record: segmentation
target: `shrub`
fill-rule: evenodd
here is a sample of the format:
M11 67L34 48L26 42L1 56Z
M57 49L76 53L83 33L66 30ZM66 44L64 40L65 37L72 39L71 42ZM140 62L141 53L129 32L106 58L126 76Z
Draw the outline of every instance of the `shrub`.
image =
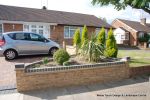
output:
M102 55L103 57L103 50L104 52L103 48L104 49L101 45L97 44L96 40L96 36L92 36L91 40L89 41L85 41L82 47L81 48L81 56L84 56L84 58L88 58L89 61L98 61L101 57Z
M47 57L46 57L44 58L43 59L43 63L44 65L48 64L49 61Z
M118 48L116 42L115 37L114 37L112 29L110 29L108 33L108 36L106 42L106 49L104 53L106 57L117 57L118 52Z
M139 43L140 42L148 42L150 39L150 35L146 34L143 35L145 36L138 38Z
M106 41L105 36L105 31L104 26L100 31L97 36L97 43L103 45L104 47L105 43L105 39Z
M67 61L63 63L63 66L67 66L71 64L69 63L71 62Z
M58 64L62 65L65 61L68 61L70 57L68 53L68 51L67 53L64 49L60 49L56 51L53 56L54 62L55 60Z
M73 37L73 43L76 47L76 54L77 54L81 44L80 31L78 28L75 32L74 36Z
M105 50L104 53L106 57L116 57L116 49L112 48L108 48L110 49Z
M85 41L89 40L88 39L88 31L86 25L84 25L84 27L82 31L82 32L81 45L83 45Z

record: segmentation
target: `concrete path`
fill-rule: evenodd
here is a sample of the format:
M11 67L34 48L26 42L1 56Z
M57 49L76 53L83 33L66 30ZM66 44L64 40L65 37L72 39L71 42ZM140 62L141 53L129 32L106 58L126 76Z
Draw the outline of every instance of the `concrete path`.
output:
M17 92L0 95L0 100L150 100L150 87L149 76L139 76L141 77L131 78L133 79L128 79L116 82L111 82L103 84L96 84L92 85L80 86L64 88L50 88L50 89L34 91L22 93L17 93Z

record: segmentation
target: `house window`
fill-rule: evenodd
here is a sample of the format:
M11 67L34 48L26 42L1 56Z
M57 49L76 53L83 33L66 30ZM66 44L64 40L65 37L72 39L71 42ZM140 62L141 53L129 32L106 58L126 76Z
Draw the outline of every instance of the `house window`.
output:
M29 31L29 25L24 25L24 31Z
M125 40L129 40L129 34L125 34Z
M39 28L43 28L44 27L40 25Z
M0 33L4 32L3 31L3 26L4 25L0 24Z
M64 38L72 38L77 28L81 29L80 30L80 34L82 31L82 27L69 26L65 26L64 29Z
M97 34L100 32L100 28L96 28L95 31L96 35Z
M43 30L41 28L39 31L39 34L43 35Z
M38 31L35 29L31 29L31 32L36 33Z
M36 28L36 25L31 25L31 28Z
M32 32L41 34L42 36L44 32L44 26L42 25L24 25L24 31Z
M124 40L125 40L125 35L121 35L121 39Z

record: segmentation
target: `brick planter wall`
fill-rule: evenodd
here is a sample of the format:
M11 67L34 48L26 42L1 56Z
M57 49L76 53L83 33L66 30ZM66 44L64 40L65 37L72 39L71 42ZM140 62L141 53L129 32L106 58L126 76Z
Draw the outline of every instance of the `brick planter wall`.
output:
M146 74L150 74L150 65L147 65L147 66L133 67L131 67L129 71L130 77L133 77L139 75Z
M103 64L83 65L71 66L62 67L64 66L56 67L37 68L26 68L26 66L24 66L24 64L14 66L16 67L16 72L17 90L20 91L25 91L41 89L52 87L61 87L77 85L83 85L90 84L94 83L101 82L101 83L106 82L118 80L121 80L129 77L129 71L128 69L129 67L127 62L112 62Z

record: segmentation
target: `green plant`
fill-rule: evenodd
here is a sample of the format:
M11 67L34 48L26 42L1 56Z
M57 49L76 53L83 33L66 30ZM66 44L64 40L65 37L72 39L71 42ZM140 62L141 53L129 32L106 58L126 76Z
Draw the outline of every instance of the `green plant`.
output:
M136 9L141 9L150 14L150 4L149 6L150 1L148 0L92 0L92 4L94 5L98 5L103 6L113 5L115 9L120 10L124 9L128 6L129 6Z
M83 43L88 40L88 31L86 25L84 25L84 27L82 31L81 44L81 45L85 44Z
M63 61L63 66L67 66L70 65L70 62L68 61L64 62Z
M70 58L69 53L68 55L68 51L67 53L64 49L60 49L56 51L53 56L54 62L55 60L58 64L62 65L64 62L69 60Z
M108 33L108 36L106 42L106 48L104 52L105 56L108 57L117 57L118 52L118 48L116 42L115 37L114 37L112 29L110 29Z
M92 36L92 37L89 41L85 41L81 48L81 54L79 55L84 56L85 60L87 57L90 62L93 61L97 61L101 59L101 56L103 56L103 52L104 50L103 46L102 46L98 44L97 45L96 39L97 37L96 36Z
M74 36L73 37L73 43L75 47L76 45L76 54L77 54L81 44L80 31L78 28L75 32Z
M43 59L43 63L44 65L48 64L49 61L47 57L46 57L44 58Z
M105 39L106 41L105 35L105 31L104 26L100 31L97 36L97 43L100 44L105 45Z
M150 36L148 34L144 34L144 36L139 38L138 39L139 42L148 42L150 40Z

